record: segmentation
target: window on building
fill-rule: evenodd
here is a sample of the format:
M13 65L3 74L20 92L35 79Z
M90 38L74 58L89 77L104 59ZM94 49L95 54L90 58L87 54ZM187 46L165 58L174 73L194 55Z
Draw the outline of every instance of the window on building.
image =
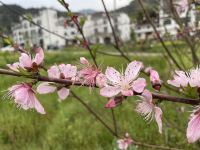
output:
M64 35L67 36L67 33L65 31Z
M39 36L42 36L43 34L43 33L42 29L39 29L38 32Z
M73 31L72 30L71 35L75 35L75 32Z
M41 25L41 20L38 20L37 23L39 25Z
M164 21L164 25L168 25L171 24L171 20L169 19L165 19Z
M107 20L103 20L103 24L107 24Z
M23 23L25 24L23 25L26 30L27 27L27 23Z
M24 34L25 39L26 38L29 38L29 34L27 30Z
M98 39L100 38L96 38L96 43L99 43L100 40Z
M182 19L183 22L187 22L187 23L191 21L191 17L187 17Z
M108 28L106 27L104 27L104 32L107 33L108 32Z
M97 34L98 33L98 29L97 28L94 30L95 34Z
M36 36L36 31L35 30L31 30L31 36Z
M74 26L74 24L69 25L73 28Z

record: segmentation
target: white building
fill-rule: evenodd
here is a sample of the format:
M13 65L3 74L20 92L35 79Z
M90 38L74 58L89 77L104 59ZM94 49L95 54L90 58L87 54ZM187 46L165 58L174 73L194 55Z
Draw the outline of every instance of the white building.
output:
M90 43L94 43L109 44L114 42L114 38L113 37L111 28L107 16L106 18L106 14L104 13L99 12L88 16L87 19L87 20L83 28L84 33L86 37L89 41ZM119 39L125 42L130 40L131 31L130 24L130 19L128 15L124 13L110 13L111 20L114 26L117 37L121 38Z
M67 26L67 28L64 27L64 23L66 19L63 17L59 17L58 19L57 12L57 11L53 9L42 9L37 16L32 16L32 21L45 28L66 38L63 38L59 37L44 30L26 20L21 17L20 19L20 23L13 26L12 28L14 41L19 44L22 45L26 44L28 42L31 46L35 45L39 45L46 49L59 48L64 46L68 44L77 43L76 37L80 35L78 33L77 35L77 30L74 24L71 21Z
M179 31L179 26L173 18L172 18L167 5L167 0L160 0L159 13L158 17L153 21L155 26L157 30L161 36L162 37L168 34L174 38L177 38L177 35ZM134 30L136 34L138 40L144 40L148 38L151 39L156 38L156 35L150 23L149 24L146 18L144 22L142 22L136 23ZM193 28L195 27L196 19L196 14L195 5L193 4L191 4L191 9L190 9L187 14L187 9L186 11L181 13L180 15L180 19L183 21L187 20L188 25L186 25Z
M13 26L12 30L13 32L13 38L16 43L23 45L28 42L31 46L35 45L39 45L46 49L58 48L63 47L67 45L79 43L76 37L80 38L80 34L77 30L76 25L72 22L68 23L65 29L64 24L66 17L57 17L57 11L53 9L42 9L37 16L32 16L32 21L45 28L64 37L65 39L62 38L43 30L37 26L32 24L27 20L20 18L20 23ZM114 42L111 28L107 18L104 13L95 13L95 14L87 16L87 19L83 27L83 31L87 39L90 43L94 43L109 44ZM131 33L130 24L130 19L127 14L123 13L111 13L111 19L114 25L115 31L118 37L123 41L129 41ZM77 18L84 17L81 15Z

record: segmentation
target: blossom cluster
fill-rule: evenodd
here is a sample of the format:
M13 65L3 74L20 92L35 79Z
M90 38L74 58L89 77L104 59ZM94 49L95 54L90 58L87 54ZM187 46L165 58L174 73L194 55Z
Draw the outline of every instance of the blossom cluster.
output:
M196 90L199 94L200 82L200 77L199 79L200 73L200 68L197 67L197 68L189 70L188 72L180 71L175 71L175 72L174 76L172 80L168 80L168 84L169 84L182 89L189 87L196 89ZM192 143L196 141L200 138L200 130L199 132L200 124L200 106L199 106L194 109L192 115L191 113L189 124L188 122L187 133L188 142Z
M154 98L152 94L147 88L147 82L145 78L139 76L141 71L144 67L142 62L137 61L133 61L128 64L124 72L120 72L112 67L107 67L105 73L99 68L90 62L85 58L81 56L79 65L77 66L70 64L55 64L47 69L47 73L49 82L36 80L32 82L24 82L14 85L8 89L7 97L8 96L13 99L17 106L26 110L29 109L35 109L38 113L45 114L45 110L37 98L35 94L45 94L57 92L57 94L60 100L65 100L70 94L70 86L77 84L87 86L92 90L92 88L96 87L100 89L100 95L108 99L108 101L105 105L105 108L109 109L114 108L123 103L129 97L136 96L140 99L135 110L149 121L155 120L158 126L159 133L162 133L162 117L163 113L160 107L158 106L159 102ZM19 61L12 64L7 65L11 71L19 73L26 76L34 76L39 77L44 63L44 52L42 48L35 48L35 57L28 53L21 53ZM184 88L188 86L199 90L200 86L200 81L199 77L200 73L200 68L190 70L189 72L180 71L176 71L173 80L168 80L168 84L180 88ZM198 130L200 127L200 107L197 107L192 114L187 129L187 137L189 142L196 142L200 137L200 131ZM162 82L157 71L149 67L145 70L149 75L149 79L153 88L159 93ZM122 149L127 149L130 144L132 144L132 140L129 136L125 136L125 138L118 140L119 148ZM70 85L63 82L50 82L54 79L61 81L70 81Z

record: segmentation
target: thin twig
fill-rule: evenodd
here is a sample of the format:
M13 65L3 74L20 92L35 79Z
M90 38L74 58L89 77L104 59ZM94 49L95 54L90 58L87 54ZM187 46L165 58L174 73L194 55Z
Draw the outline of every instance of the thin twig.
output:
M0 74L8 75L13 76L19 77L23 77L31 79L37 79L38 81L55 82L53 83L65 84L67 86L73 85L78 86L84 86L88 87L91 85L83 84L80 82L75 82L70 80L64 79L51 78L42 76L23 75L19 73L11 71L6 70L4 69L0 69ZM194 105L198 105L200 103L199 99L184 98L173 96L166 95L164 94L152 93L154 99L159 99L159 100L175 102L186 104ZM94 87L98 88L97 86Z
M92 49L89 44L89 43L86 38L84 34L83 30L78 21L79 20L76 21L72 19L72 20L75 24L82 37L83 41L86 45L85 46L89 52L95 65L96 65L97 68L98 66L98 65L96 61L95 55L93 54ZM71 12L70 8L69 10L69 5L64 1L66 0L62 0L63 4L63 5L68 12Z
M96 113L97 112L93 111L91 107L86 104L88 103L86 103L78 96L77 96L75 92L71 91L71 95L72 94L75 99L76 97L76 101L77 99L89 112L94 116L95 116L96 119L100 121L103 126L104 124L104 128L105 127L116 137L118 137L117 133L110 128Z
M78 96L77 96L75 92L71 91L71 93L75 99L81 103L98 121L100 121L101 124L111 133L117 138L122 138L124 137L120 137L117 133L117 132L112 130L101 118L97 115L95 111L93 111L93 109ZM135 140L133 142L134 145L142 146L143 147L147 147L159 149L168 150L181 150L179 149L173 148L161 146L149 144L144 144L146 143L139 142Z
M113 108L112 107L111 111L113 123L114 125L115 132L118 136L118 131L116 118L115 113Z
M182 70L182 68L178 63L174 57L171 53L170 51L161 37L159 33L156 28L156 27L152 21L149 15L145 9L142 1L140 0L138 0L139 3L147 19L153 28L154 32L156 33L157 37L162 45L166 52L170 58L179 69Z
M120 53L122 57L124 57L129 63L131 61L124 53L121 49L119 45L118 39L116 34L115 31L114 27L112 23L111 18L108 11L106 6L104 0L101 0L104 8L104 10L108 19L112 32L114 39L115 43L115 47Z

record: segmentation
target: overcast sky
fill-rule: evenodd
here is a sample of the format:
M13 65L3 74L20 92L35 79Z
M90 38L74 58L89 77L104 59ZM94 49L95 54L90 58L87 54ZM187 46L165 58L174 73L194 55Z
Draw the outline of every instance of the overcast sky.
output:
M26 8L35 7L43 7L41 6L49 7L53 7L60 10L63 10L62 6L56 1L58 0L0 0L3 2L7 4L17 4L21 6ZM70 4L70 8L74 11L76 11L89 8L92 9L99 10L103 10L102 3L101 5L101 0L65 0ZM131 0L116 0L117 2L117 6L118 8L124 6L128 4ZM106 4L109 9L113 9L113 1L115 0L105 0Z

